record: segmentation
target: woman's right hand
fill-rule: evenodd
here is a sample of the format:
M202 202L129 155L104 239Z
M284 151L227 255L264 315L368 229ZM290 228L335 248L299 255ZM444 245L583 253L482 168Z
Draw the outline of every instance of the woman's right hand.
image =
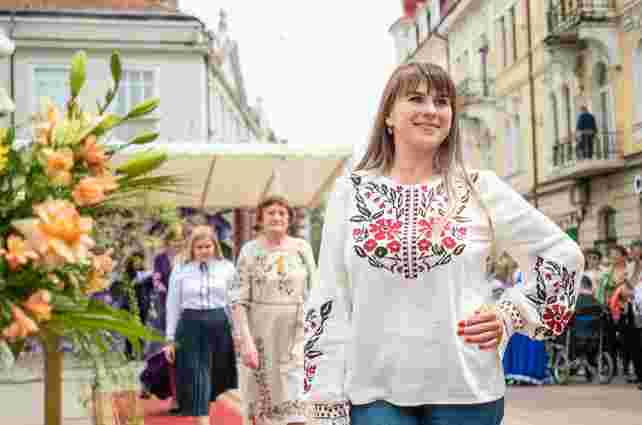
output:
M175 362L176 355L175 344L174 345L173 343L163 348L164 353L167 360L170 364L174 364Z
M241 347L241 358L245 366L251 369L258 369L259 365L258 353L255 346L254 342L251 338L247 338L242 342Z

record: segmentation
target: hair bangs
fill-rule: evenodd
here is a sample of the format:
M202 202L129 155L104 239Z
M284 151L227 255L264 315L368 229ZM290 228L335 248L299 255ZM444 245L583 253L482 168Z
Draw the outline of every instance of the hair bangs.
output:
M395 100L406 96L413 92L417 92L419 87L424 83L428 94L435 94L442 97L448 97L453 103L456 95L455 88L450 78L442 68L425 64L414 63L408 65L403 69L399 71L396 90L394 90L394 98Z

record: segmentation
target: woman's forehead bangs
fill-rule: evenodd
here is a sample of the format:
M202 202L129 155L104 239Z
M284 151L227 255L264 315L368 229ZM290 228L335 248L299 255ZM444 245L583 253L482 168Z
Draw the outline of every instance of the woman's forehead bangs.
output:
M409 65L408 67L400 71L397 77L397 84L393 91L395 95L395 99L407 96L409 94L417 91L422 84L426 85L428 93L435 93L439 96L444 96L452 99L455 95L455 91L449 78L444 72L437 68L428 67L424 66L420 69L418 65Z

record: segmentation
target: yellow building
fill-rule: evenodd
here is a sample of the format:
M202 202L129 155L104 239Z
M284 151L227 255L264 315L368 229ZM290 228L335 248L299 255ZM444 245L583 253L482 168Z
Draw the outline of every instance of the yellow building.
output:
M408 60L429 57L428 50L439 40L447 40L447 65L457 85L463 107L461 124L468 160L475 166L493 169L541 210L561 226L585 248L595 246L603 248L616 243L625 244L642 237L642 207L634 183L642 171L642 33L640 27L641 6L638 0L462 0L458 2L435 1L423 7L433 8L451 3L446 13L442 13L414 50L403 55ZM592 146L592 151L577 149L581 134L577 130L578 117L584 105L593 116L598 131L583 144Z

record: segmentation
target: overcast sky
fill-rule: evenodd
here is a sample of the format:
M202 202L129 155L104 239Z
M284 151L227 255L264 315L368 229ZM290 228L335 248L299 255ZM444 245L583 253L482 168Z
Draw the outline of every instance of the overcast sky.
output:
M357 1L342 0L306 1L279 0L271 1L243 0L179 0L180 9L198 16L212 29L217 28L219 9L227 10L229 33L239 44L240 60L250 103L254 103L257 96L263 97L268 118L277 135L293 144L310 143L348 144L354 146L364 144L385 82L395 65L394 43L388 33L388 28L401 13L401 4L397 0Z

